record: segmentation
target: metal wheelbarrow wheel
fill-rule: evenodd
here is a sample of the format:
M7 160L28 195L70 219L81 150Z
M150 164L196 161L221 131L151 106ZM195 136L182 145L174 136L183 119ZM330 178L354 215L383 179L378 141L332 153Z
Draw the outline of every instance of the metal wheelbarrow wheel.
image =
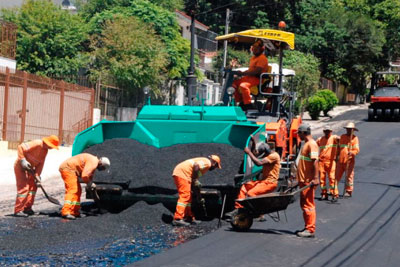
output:
M231 225L234 230L237 231L247 231L252 226L253 222L253 217L247 212L241 212L235 215L234 215L231 221Z

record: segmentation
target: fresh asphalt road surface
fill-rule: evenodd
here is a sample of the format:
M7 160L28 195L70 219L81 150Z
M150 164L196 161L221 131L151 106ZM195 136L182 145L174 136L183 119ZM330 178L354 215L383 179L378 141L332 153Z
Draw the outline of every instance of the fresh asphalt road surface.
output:
M290 205L286 211L287 223L283 212L280 213L281 222L275 222L270 218L265 222L255 222L248 232L241 233L232 231L226 223L217 231L141 261L134 264L134 266L364 266L399 266L400 258L399 248L400 232L400 122L366 122L366 110L357 110L348 112L334 119L335 121L352 119L356 121L359 130L357 134L360 140L360 153L356 158L355 181L353 197L349 199L340 199L337 204L316 200L317 210L317 224L316 237L312 239L302 239L295 236L294 231L302 229L304 225L298 201ZM338 188L343 191L343 182ZM319 197L318 189L315 197Z

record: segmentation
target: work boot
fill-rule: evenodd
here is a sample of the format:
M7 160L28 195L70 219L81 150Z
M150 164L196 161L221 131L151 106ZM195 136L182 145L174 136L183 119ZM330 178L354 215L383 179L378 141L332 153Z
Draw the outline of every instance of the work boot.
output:
M84 214L79 214L79 215L75 217L79 218L84 218L88 215Z
M29 216L39 215L41 213L37 212L36 212L31 209L27 210L24 210L23 213Z
M265 215L261 215L258 217L258 221L261 222L267 221L267 218L266 220Z
M192 225L197 225L201 223L201 221L199 220L194 219L196 218L190 218L184 221L187 222L191 224Z
M185 221L181 219L179 220L173 220L172 223L173 226L189 226L190 224L189 222L185 222Z
M334 203L338 202L338 196L333 196L331 200L332 203Z
M352 193L353 192L346 191L344 195L344 198L350 198Z
M307 238L311 238L315 237L315 234L310 232L309 230L305 229L304 231L298 232L297 231L297 236L300 237Z
M22 212L15 213L14 216L17 217L28 217L28 214L25 214L25 213L21 211Z
M76 217L70 214L66 214L68 215L63 215L62 218L70 220L75 220L76 218Z
M323 201L327 201L328 199L328 195L321 195L321 196L320 200Z

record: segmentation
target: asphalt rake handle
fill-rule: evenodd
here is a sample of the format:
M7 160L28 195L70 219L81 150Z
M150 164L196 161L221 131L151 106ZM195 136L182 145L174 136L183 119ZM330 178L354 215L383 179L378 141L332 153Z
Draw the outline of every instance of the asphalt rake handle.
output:
M39 178L36 177L34 171L32 170L28 171L34 176L35 182L39 188L40 188L47 199L50 202L56 205L62 206L60 202L55 198L48 195L44 188L41 184L41 178L42 177L38 176ZM38 185L37 180L39 180L39 184Z

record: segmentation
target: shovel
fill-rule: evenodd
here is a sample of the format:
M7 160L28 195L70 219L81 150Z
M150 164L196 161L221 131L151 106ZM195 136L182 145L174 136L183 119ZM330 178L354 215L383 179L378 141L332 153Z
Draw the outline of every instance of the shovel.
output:
M41 177L39 176L37 177L32 169L31 171L29 171L33 176L35 180L35 182L39 188L40 188L47 199L48 201L56 205L62 206L60 202L56 199L48 195L44 188L43 187L41 183Z

